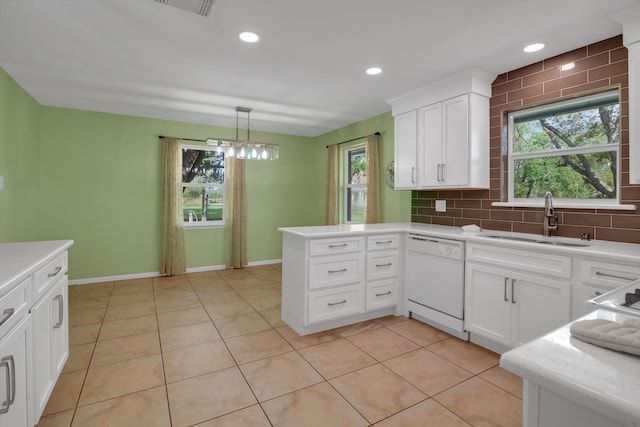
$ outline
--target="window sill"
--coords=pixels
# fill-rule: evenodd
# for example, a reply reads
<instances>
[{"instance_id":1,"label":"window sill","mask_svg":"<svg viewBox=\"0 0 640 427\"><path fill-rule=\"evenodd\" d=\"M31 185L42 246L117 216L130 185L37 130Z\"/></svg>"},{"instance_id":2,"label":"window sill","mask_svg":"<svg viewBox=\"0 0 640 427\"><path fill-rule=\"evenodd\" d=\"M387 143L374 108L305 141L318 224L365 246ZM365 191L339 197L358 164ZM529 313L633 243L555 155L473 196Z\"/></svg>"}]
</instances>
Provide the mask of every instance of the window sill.
<instances>
[{"instance_id":1,"label":"window sill","mask_svg":"<svg viewBox=\"0 0 640 427\"><path fill-rule=\"evenodd\" d=\"M186 222L184 224L184 229L186 230L197 229L206 229L223 228L227 225L223 222L207 222L203 223L199 222L194 222L190 223Z\"/></svg>"},{"instance_id":2,"label":"window sill","mask_svg":"<svg viewBox=\"0 0 640 427\"><path fill-rule=\"evenodd\" d=\"M553 208L584 209L616 210L633 211L637 210L635 205L607 204L569 203L558 202L553 200ZM532 208L544 208L544 201L539 202L492 202L491 206L500 207L509 207Z\"/></svg>"}]
</instances>

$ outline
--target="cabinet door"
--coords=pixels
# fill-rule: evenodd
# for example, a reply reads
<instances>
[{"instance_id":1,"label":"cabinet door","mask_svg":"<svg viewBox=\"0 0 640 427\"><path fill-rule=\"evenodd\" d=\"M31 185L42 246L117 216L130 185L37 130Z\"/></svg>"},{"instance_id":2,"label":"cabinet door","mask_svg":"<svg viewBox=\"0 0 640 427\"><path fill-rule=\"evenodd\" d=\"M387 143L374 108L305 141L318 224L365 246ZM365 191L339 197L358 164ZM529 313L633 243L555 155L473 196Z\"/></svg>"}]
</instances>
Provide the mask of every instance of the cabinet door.
<instances>
[{"instance_id":1,"label":"cabinet door","mask_svg":"<svg viewBox=\"0 0 640 427\"><path fill-rule=\"evenodd\" d=\"M25 316L0 342L0 413L0 427L26 427L32 425L29 421L29 405L27 369L31 361L29 354L30 324L30 316Z\"/></svg>"},{"instance_id":2,"label":"cabinet door","mask_svg":"<svg viewBox=\"0 0 640 427\"><path fill-rule=\"evenodd\" d=\"M66 274L55 287L52 296L52 302L53 322L51 326L51 330L52 334L51 339L51 358L53 378L55 383L63 368L69 354L68 331L68 279Z\"/></svg>"},{"instance_id":3,"label":"cabinet door","mask_svg":"<svg viewBox=\"0 0 640 427\"><path fill-rule=\"evenodd\" d=\"M54 318L54 303L52 299L54 289L50 289L31 309L33 325L33 348L34 368L33 383L34 387L33 391L34 401L34 420L36 423L45 407L54 385L53 380L51 353L51 345L52 321Z\"/></svg>"},{"instance_id":4,"label":"cabinet door","mask_svg":"<svg viewBox=\"0 0 640 427\"><path fill-rule=\"evenodd\" d=\"M418 187L436 187L442 185L440 173L442 162L442 104L438 103L419 109L418 114L418 181Z\"/></svg>"},{"instance_id":5,"label":"cabinet door","mask_svg":"<svg viewBox=\"0 0 640 427\"><path fill-rule=\"evenodd\" d=\"M396 116L394 121L395 129L394 133L395 135L394 142L395 154L394 173L395 189L409 189L416 188L416 154L417 132L417 123L416 119L417 115L416 111L412 111Z\"/></svg>"},{"instance_id":6,"label":"cabinet door","mask_svg":"<svg viewBox=\"0 0 640 427\"><path fill-rule=\"evenodd\" d=\"M33 322L34 373L33 380L34 388L33 392L34 400L34 422L38 421L45 407L61 371L68 357L68 300L67 295L68 279L65 274L33 307L31 311Z\"/></svg>"},{"instance_id":7,"label":"cabinet door","mask_svg":"<svg viewBox=\"0 0 640 427\"><path fill-rule=\"evenodd\" d=\"M512 324L514 328L512 340L512 345L516 346L530 341L566 324L570 321L570 288L570 283L527 274L513 273L512 278L513 293L511 300L513 305L512 316Z\"/></svg>"},{"instance_id":8,"label":"cabinet door","mask_svg":"<svg viewBox=\"0 0 640 427\"><path fill-rule=\"evenodd\" d=\"M509 293L510 275L508 271L467 262L466 267L465 292L465 329L469 331L506 345L511 345L510 339L511 329L511 302Z\"/></svg>"},{"instance_id":9,"label":"cabinet door","mask_svg":"<svg viewBox=\"0 0 640 427\"><path fill-rule=\"evenodd\" d=\"M440 174L440 182L445 186L463 186L469 184L469 100L468 95L464 95L442 102L442 125L443 133L442 137L443 143L442 164Z\"/></svg>"}]
</instances>

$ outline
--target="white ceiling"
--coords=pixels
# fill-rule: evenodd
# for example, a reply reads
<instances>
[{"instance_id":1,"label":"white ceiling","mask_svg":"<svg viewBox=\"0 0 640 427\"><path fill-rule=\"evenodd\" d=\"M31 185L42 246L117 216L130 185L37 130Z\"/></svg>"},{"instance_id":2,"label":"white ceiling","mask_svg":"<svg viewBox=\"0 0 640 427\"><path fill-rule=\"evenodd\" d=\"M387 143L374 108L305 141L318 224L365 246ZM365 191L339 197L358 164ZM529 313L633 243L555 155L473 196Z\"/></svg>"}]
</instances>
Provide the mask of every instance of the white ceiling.
<instances>
[{"instance_id":1,"label":"white ceiling","mask_svg":"<svg viewBox=\"0 0 640 427\"><path fill-rule=\"evenodd\" d=\"M251 107L251 129L298 135L315 136L390 110L385 100L433 82L451 74L475 66L499 74L621 33L621 28L607 17L613 13L637 4L640 0L233 0L218 0L208 18L149 0L0 0L0 66L43 105L64 107L223 126L235 127L235 106ZM240 42L236 36L245 29L260 33L261 42L251 45ZM521 47L535 41L546 42L547 48L536 54L524 54ZM368 76L363 71L372 64L383 68L382 75Z\"/></svg>"}]
</instances>

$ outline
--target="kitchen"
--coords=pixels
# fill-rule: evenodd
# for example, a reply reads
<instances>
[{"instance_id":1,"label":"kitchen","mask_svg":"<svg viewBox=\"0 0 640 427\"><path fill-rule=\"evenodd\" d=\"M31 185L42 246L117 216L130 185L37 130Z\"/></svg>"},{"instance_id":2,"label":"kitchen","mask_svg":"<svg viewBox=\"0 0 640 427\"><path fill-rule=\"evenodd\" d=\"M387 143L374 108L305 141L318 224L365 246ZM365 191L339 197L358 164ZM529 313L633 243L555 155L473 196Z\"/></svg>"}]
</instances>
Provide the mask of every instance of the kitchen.
<instances>
[{"instance_id":1,"label":"kitchen","mask_svg":"<svg viewBox=\"0 0 640 427\"><path fill-rule=\"evenodd\" d=\"M3 80L3 124L2 158L17 161L2 164L5 183L1 193L2 241L39 240L74 238L75 244L70 250L70 279L85 282L92 278L121 280L157 270L157 257L159 218L154 213L159 209L161 192L155 183L159 175L160 147L155 135L173 135L199 137L231 135L234 124L222 127L163 120L136 118L118 114L90 112L91 108L72 109L39 105L4 73ZM304 137L257 131L252 132L259 140L281 144L281 158L278 162L254 164L247 171L249 205L263 207L258 215L249 216L249 261L254 262L277 260L281 257L281 235L276 228L322 224L326 145L377 131L381 132L381 162L385 167L393 158L393 118L387 106L384 112L348 122L355 123L315 137ZM516 209L490 206L499 196L499 188L492 185L490 190L446 190L400 191L384 188L381 198L384 222L420 222L459 226L475 223L485 229L541 233L541 209ZM637 213L628 212L568 211L558 207L560 236L575 238L585 231L598 240L637 242ZM203 268L222 264L222 232L218 229L186 231L188 267ZM616 59L623 48L621 38L610 40L608 36L592 40L591 49L600 54L606 51L613 61L593 68L615 69L624 60ZM494 85L505 97L516 97L516 85L523 87L528 70L511 67L513 80L505 73ZM499 146L491 135L491 180L499 179ZM553 60L594 60L581 45ZM638 200L638 185L622 184L622 199L631 203ZM30 174L25 164L39 158L38 175ZM435 200L447 200L447 212L435 212ZM625 72L607 77L612 85L625 80ZM623 160L622 180L628 176ZM297 203L290 203L290 194L295 194ZM532 63L554 56L545 54ZM500 113L493 109L492 120ZM307 181L290 177L308 177Z\"/></svg>"}]
</instances>

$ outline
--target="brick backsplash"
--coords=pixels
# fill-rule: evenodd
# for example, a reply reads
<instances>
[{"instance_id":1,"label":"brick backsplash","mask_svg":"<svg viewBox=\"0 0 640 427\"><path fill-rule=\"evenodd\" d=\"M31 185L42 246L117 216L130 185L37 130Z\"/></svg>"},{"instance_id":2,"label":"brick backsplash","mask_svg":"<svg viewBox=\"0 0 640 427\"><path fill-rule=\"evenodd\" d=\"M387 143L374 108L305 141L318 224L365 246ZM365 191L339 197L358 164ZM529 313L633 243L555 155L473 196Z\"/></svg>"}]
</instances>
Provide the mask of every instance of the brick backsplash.
<instances>
[{"instance_id":1,"label":"brick backsplash","mask_svg":"<svg viewBox=\"0 0 640 427\"><path fill-rule=\"evenodd\" d=\"M622 43L622 36L617 36L499 75L493 83L490 104L490 190L418 190L412 192L412 221L416 222L458 226L476 224L485 229L542 234L543 212L542 208L508 208L491 206L491 202L502 201L501 178L501 146L502 130L506 123L506 113L513 110L558 100L578 94L587 93L609 87L621 87L622 126L621 133L621 199L623 204L635 205L638 210L628 211L593 209L556 209L559 221L558 235L568 237L579 237L581 233L588 233L596 239L625 242L640 243L640 185L629 185L628 139L628 77L627 50ZM435 211L435 199L447 201L447 210L443 213ZM561 71L559 66L574 61L575 67L568 71Z\"/></svg>"}]
</instances>

